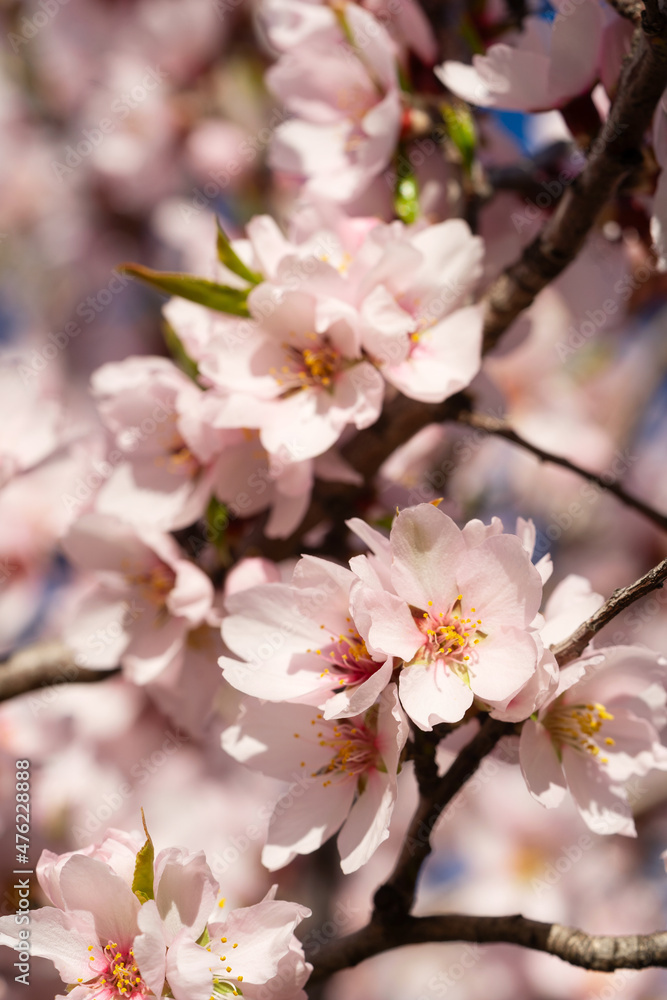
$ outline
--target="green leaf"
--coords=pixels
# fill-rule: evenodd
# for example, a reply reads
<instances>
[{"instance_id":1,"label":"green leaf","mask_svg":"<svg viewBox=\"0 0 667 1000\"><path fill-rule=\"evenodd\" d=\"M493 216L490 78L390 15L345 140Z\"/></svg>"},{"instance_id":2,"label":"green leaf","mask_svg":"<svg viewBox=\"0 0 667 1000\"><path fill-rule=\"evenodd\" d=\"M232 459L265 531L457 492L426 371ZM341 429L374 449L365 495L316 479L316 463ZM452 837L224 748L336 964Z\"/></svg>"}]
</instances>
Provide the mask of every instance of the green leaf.
<instances>
[{"instance_id":1,"label":"green leaf","mask_svg":"<svg viewBox=\"0 0 667 1000\"><path fill-rule=\"evenodd\" d=\"M201 946L205 946L211 941L207 925L195 943Z\"/></svg>"},{"instance_id":2,"label":"green leaf","mask_svg":"<svg viewBox=\"0 0 667 1000\"><path fill-rule=\"evenodd\" d=\"M136 264L123 264L116 269L121 272L137 278L166 294L182 297L211 309L230 314L246 317L250 315L247 304L248 291L233 288L202 278L187 274L172 272L159 272Z\"/></svg>"},{"instance_id":3,"label":"green leaf","mask_svg":"<svg viewBox=\"0 0 667 1000\"><path fill-rule=\"evenodd\" d=\"M264 280L262 275L249 269L239 257L233 249L228 238L221 225L219 219L216 218L217 230L217 253L219 261L229 270L243 279L254 285L261 283Z\"/></svg>"},{"instance_id":4,"label":"green leaf","mask_svg":"<svg viewBox=\"0 0 667 1000\"><path fill-rule=\"evenodd\" d=\"M147 829L143 808L141 812L143 826L147 839L144 845L137 854L132 885L132 890L143 905L147 901L154 898L154 847Z\"/></svg>"},{"instance_id":5,"label":"green leaf","mask_svg":"<svg viewBox=\"0 0 667 1000\"><path fill-rule=\"evenodd\" d=\"M462 102L443 103L441 110L442 116L446 126L449 137L459 151L464 168L469 175L472 168L476 146L476 134L473 116L468 105Z\"/></svg>"},{"instance_id":6,"label":"green leaf","mask_svg":"<svg viewBox=\"0 0 667 1000\"><path fill-rule=\"evenodd\" d=\"M162 330L165 344L175 363L184 373L194 381L198 383L198 367L196 363L187 353L180 339L171 325L165 321L162 323Z\"/></svg>"},{"instance_id":7,"label":"green leaf","mask_svg":"<svg viewBox=\"0 0 667 1000\"><path fill-rule=\"evenodd\" d=\"M419 203L419 190L417 180L413 172L411 170L408 174L397 179L396 190L394 200L394 207L397 215L400 220L407 224L415 222L418 217L420 212Z\"/></svg>"},{"instance_id":8,"label":"green leaf","mask_svg":"<svg viewBox=\"0 0 667 1000\"><path fill-rule=\"evenodd\" d=\"M222 997L233 996L243 996L242 992L239 986L238 986L214 977L213 986L214 995Z\"/></svg>"},{"instance_id":9,"label":"green leaf","mask_svg":"<svg viewBox=\"0 0 667 1000\"><path fill-rule=\"evenodd\" d=\"M215 546L220 556L225 556L227 549L226 531L230 520L230 515L227 507L214 496L212 496L209 502L206 513L206 536L208 541Z\"/></svg>"}]
</instances>

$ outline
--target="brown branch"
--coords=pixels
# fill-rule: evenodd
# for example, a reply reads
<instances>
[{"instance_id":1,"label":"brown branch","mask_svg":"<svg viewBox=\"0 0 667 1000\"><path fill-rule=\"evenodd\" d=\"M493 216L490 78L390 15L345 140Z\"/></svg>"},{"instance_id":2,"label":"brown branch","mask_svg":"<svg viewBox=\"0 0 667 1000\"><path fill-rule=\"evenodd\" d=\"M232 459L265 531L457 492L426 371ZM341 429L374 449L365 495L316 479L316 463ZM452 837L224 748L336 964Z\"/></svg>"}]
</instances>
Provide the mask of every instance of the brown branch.
<instances>
[{"instance_id":1,"label":"brown branch","mask_svg":"<svg viewBox=\"0 0 667 1000\"><path fill-rule=\"evenodd\" d=\"M384 922L376 919L357 932L319 948L307 957L315 966L308 983L322 981L336 972L353 966L373 956L404 945L439 942L508 943L554 955L571 964L592 970L610 972L623 968L641 969L656 966L667 966L667 932L659 931L649 935L611 936L593 936L574 928L527 919L520 915L494 917L447 914L449 915L416 918L408 916Z\"/></svg>"},{"instance_id":2,"label":"brown branch","mask_svg":"<svg viewBox=\"0 0 667 1000\"><path fill-rule=\"evenodd\" d=\"M594 483L615 496L627 506L641 513L661 529L667 531L667 517L637 498L630 494L613 480L609 481L604 474L598 474L584 469L564 457L551 453L521 437L505 420L484 414L462 411L456 417L458 422L463 423L492 435L498 436L529 451L541 460L560 466Z\"/></svg>"},{"instance_id":3,"label":"brown branch","mask_svg":"<svg viewBox=\"0 0 667 1000\"><path fill-rule=\"evenodd\" d=\"M45 687L63 683L89 683L103 680L118 673L119 669L109 670L93 670L82 667L75 662L74 654L61 643L57 641L46 641L31 645L17 652L0 665L0 702Z\"/></svg>"},{"instance_id":4,"label":"brown branch","mask_svg":"<svg viewBox=\"0 0 667 1000\"><path fill-rule=\"evenodd\" d=\"M433 781L428 759L422 767L416 761L416 766L420 787L420 800L404 842L394 870L387 881L377 890L374 901L377 915L407 914L412 907L417 879L423 862L431 852L430 835L445 807L475 772L483 759L495 746L502 736L510 734L514 731L513 725L486 718L476 735L462 750L442 778Z\"/></svg>"},{"instance_id":5,"label":"brown branch","mask_svg":"<svg viewBox=\"0 0 667 1000\"><path fill-rule=\"evenodd\" d=\"M607 601L590 617L578 627L570 637L551 647L560 666L564 666L580 655L588 644L601 629L625 609L654 590L661 588L667 577L667 558L634 583L624 588L617 589Z\"/></svg>"},{"instance_id":6,"label":"brown branch","mask_svg":"<svg viewBox=\"0 0 667 1000\"><path fill-rule=\"evenodd\" d=\"M603 208L627 176L642 164L641 145L659 100L667 85L667 21L655 3L651 1L650 10L642 15L642 29L638 29L632 54L625 61L616 95L609 115L582 172L565 191L553 214L537 237L523 252L519 260L504 271L493 283L484 296L485 312L484 349L489 350L523 310L530 306L539 292L559 275L573 261Z\"/></svg>"},{"instance_id":7,"label":"brown branch","mask_svg":"<svg viewBox=\"0 0 667 1000\"><path fill-rule=\"evenodd\" d=\"M609 4L623 17L637 24L641 23L641 18L644 7L641 0L608 0Z\"/></svg>"}]
</instances>

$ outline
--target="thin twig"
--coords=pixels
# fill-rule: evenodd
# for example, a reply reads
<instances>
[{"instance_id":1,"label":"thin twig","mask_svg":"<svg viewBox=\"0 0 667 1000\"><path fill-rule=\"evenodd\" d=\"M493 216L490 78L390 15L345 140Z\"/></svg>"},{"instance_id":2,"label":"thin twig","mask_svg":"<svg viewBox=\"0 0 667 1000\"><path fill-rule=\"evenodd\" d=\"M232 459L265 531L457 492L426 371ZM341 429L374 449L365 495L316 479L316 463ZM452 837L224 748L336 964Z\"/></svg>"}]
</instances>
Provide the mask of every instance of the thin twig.
<instances>
[{"instance_id":1,"label":"thin twig","mask_svg":"<svg viewBox=\"0 0 667 1000\"><path fill-rule=\"evenodd\" d=\"M340 970L351 967L375 955L404 945L439 942L508 943L553 955L571 964L592 970L610 972L623 968L638 969L667 966L667 931L658 931L649 935L611 936L593 936L574 928L532 920L519 915L493 917L450 914L442 916L418 917L404 916L398 920L382 921L375 919L356 933L325 945L309 957L314 966L309 983L320 982Z\"/></svg>"},{"instance_id":2,"label":"thin twig","mask_svg":"<svg viewBox=\"0 0 667 1000\"><path fill-rule=\"evenodd\" d=\"M0 665L0 702L45 687L65 683L88 683L100 681L119 673L119 669L107 670L92 670L76 664L74 653L58 641L45 641L23 648Z\"/></svg>"},{"instance_id":3,"label":"thin twig","mask_svg":"<svg viewBox=\"0 0 667 1000\"><path fill-rule=\"evenodd\" d=\"M570 637L551 647L559 665L564 666L580 655L588 644L602 628L628 607L654 590L661 588L667 577L667 558L634 583L624 588L617 589L612 595L593 615L580 625Z\"/></svg>"},{"instance_id":4,"label":"thin twig","mask_svg":"<svg viewBox=\"0 0 667 1000\"><path fill-rule=\"evenodd\" d=\"M594 483L615 496L627 506L637 510L663 530L667 531L667 517L639 499L630 494L613 480L609 480L605 474L599 474L584 469L566 458L547 451L523 438L505 420L484 414L462 411L457 415L456 420L489 434L501 437L519 446L535 455L539 459L562 467Z\"/></svg>"}]
</instances>

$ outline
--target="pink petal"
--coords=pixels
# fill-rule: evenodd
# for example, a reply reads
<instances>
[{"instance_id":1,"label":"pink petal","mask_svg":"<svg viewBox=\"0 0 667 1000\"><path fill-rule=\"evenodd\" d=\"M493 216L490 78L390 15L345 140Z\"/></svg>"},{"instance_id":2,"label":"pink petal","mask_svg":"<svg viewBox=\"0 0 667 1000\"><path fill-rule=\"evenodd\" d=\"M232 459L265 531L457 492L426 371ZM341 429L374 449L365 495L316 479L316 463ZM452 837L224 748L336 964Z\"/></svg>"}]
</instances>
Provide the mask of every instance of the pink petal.
<instances>
[{"instance_id":1,"label":"pink petal","mask_svg":"<svg viewBox=\"0 0 667 1000\"><path fill-rule=\"evenodd\" d=\"M368 777L365 789L353 805L349 815L339 834L337 842L341 860L341 869L346 874L356 871L370 859L380 845L389 835L389 825L396 798L396 784L386 775L379 772L372 772Z\"/></svg>"},{"instance_id":2,"label":"pink petal","mask_svg":"<svg viewBox=\"0 0 667 1000\"><path fill-rule=\"evenodd\" d=\"M423 730L430 731L434 725L443 722L459 722L473 701L473 694L469 687L457 676L442 667L434 665L428 666L421 663L402 668L399 679L399 687L401 703L409 717Z\"/></svg>"},{"instance_id":3,"label":"pink petal","mask_svg":"<svg viewBox=\"0 0 667 1000\"><path fill-rule=\"evenodd\" d=\"M421 504L401 512L394 523L391 533L391 545L393 554L392 579L396 591L408 603L419 609L427 609L429 600L448 607L454 603L458 590L456 571L459 560L466 550L460 531L453 521L431 504Z\"/></svg>"},{"instance_id":4,"label":"pink petal","mask_svg":"<svg viewBox=\"0 0 667 1000\"><path fill-rule=\"evenodd\" d=\"M550 808L558 806L565 797L567 786L557 754L547 730L540 724L529 719L523 725L520 741L520 766L530 794L545 807Z\"/></svg>"},{"instance_id":5,"label":"pink petal","mask_svg":"<svg viewBox=\"0 0 667 1000\"><path fill-rule=\"evenodd\" d=\"M563 749L563 768L569 789L587 826L596 833L602 835L620 834L633 837L637 835L631 811L622 788L613 784L603 765L599 764L591 755L579 753L566 746Z\"/></svg>"}]
</instances>

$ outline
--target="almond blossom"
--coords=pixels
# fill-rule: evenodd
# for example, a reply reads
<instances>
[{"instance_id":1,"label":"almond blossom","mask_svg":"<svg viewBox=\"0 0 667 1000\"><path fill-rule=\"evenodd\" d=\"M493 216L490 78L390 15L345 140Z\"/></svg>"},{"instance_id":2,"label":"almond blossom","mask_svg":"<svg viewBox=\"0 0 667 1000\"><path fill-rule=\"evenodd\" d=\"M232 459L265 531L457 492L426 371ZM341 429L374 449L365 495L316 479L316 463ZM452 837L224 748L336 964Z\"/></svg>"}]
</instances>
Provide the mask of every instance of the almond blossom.
<instances>
[{"instance_id":1,"label":"almond blossom","mask_svg":"<svg viewBox=\"0 0 667 1000\"><path fill-rule=\"evenodd\" d=\"M339 828L338 846L344 873L355 871L368 860L389 834L389 825L395 802L401 754L408 736L408 722L399 704L395 685L389 685L376 705L362 715L331 722L309 706L262 703L252 698L245 701L236 724L223 732L222 747L237 760L269 776L290 781L287 808L278 800L271 819L262 861L270 871L281 868L299 854L307 854L317 849Z\"/></svg>"},{"instance_id":2,"label":"almond blossom","mask_svg":"<svg viewBox=\"0 0 667 1000\"><path fill-rule=\"evenodd\" d=\"M537 627L543 580L519 537L499 533L500 521L488 526L474 520L462 529L430 503L399 512L388 540L374 538L366 528L361 535L374 544L375 558L358 557L350 564L361 580L352 591L351 606L359 631L372 648L403 660L398 682L401 702L411 719L422 729L429 730L438 722L459 722L476 699L493 710L494 717L501 718L513 699L534 677L541 661L552 657L544 651ZM535 706L523 706L528 715Z\"/></svg>"},{"instance_id":3,"label":"almond blossom","mask_svg":"<svg viewBox=\"0 0 667 1000\"><path fill-rule=\"evenodd\" d=\"M632 26L623 23L609 7L592 0L569 4L565 0L555 4L557 13L552 23L539 15L529 15L523 21L522 31L490 46L484 55L474 54L471 66L449 60L435 70L436 74L449 90L474 105L521 111L543 111L558 107L591 89L601 74L609 90L618 71L618 54L612 38L620 31L629 41Z\"/></svg>"},{"instance_id":4,"label":"almond blossom","mask_svg":"<svg viewBox=\"0 0 667 1000\"><path fill-rule=\"evenodd\" d=\"M310 910L295 903L275 900L276 885L259 904L231 911L225 919L209 923L203 942L198 943L184 931L175 939L168 952L167 975L174 1000L210 1000L210 996L231 995L257 1000L269 995L276 1000L305 1000L306 995L302 988L313 967L305 962L301 945L294 935L294 929L303 918L310 916Z\"/></svg>"},{"instance_id":5,"label":"almond blossom","mask_svg":"<svg viewBox=\"0 0 667 1000\"><path fill-rule=\"evenodd\" d=\"M333 7L325 2L311 2L307 0L263 0L260 8L262 21L272 45L279 50L287 51L307 43L335 41L339 38L339 24ZM390 34L397 49L397 55L405 61L407 57L406 47L410 48L425 62L431 64L435 61L437 50L432 28L420 6L413 0L404 0L398 5L389 3L385 0L365 0L363 5Z\"/></svg>"},{"instance_id":6,"label":"almond blossom","mask_svg":"<svg viewBox=\"0 0 667 1000\"><path fill-rule=\"evenodd\" d=\"M381 409L384 387L381 375L361 354L361 347L350 324L343 318L323 327L316 322L316 302L312 296L300 291L289 292L262 282L248 297L248 304L258 323L248 324L238 340L230 341L223 335L211 345L211 354L200 363L202 373L228 392L227 399L221 399L218 423L228 427L258 428L261 443L271 454L283 450L301 460L321 455L336 443L346 426L367 427L376 420ZM238 331L238 322L229 320L230 331Z\"/></svg>"},{"instance_id":7,"label":"almond blossom","mask_svg":"<svg viewBox=\"0 0 667 1000\"><path fill-rule=\"evenodd\" d=\"M632 778L645 775L652 769L667 770L667 749L662 745L659 734L667 721L665 684L667 661L658 654L641 647L617 646L593 651L562 669L558 687L553 698L540 708L536 718L524 723L521 738L521 767L531 795L549 809L557 806L569 790L585 822L595 833L637 836L625 787Z\"/></svg>"},{"instance_id":8,"label":"almond blossom","mask_svg":"<svg viewBox=\"0 0 667 1000\"><path fill-rule=\"evenodd\" d=\"M345 25L345 32L339 27L335 38L315 39L288 52L267 72L267 84L295 117L276 128L269 161L274 169L297 175L306 180L306 190L310 193L345 203L361 194L378 174L388 166L396 148L402 123L402 108L394 44L383 26L368 11L349 1L342 5L340 16Z\"/></svg>"},{"instance_id":9,"label":"almond blossom","mask_svg":"<svg viewBox=\"0 0 667 1000\"><path fill-rule=\"evenodd\" d=\"M117 460L109 477L97 495L96 508L102 513L168 530L177 529L191 524L204 512L212 491L213 467L208 468L196 452L191 428L202 391L170 361L159 357L129 357L118 363L105 364L94 373L91 386L101 418L112 433L122 458Z\"/></svg>"},{"instance_id":10,"label":"almond blossom","mask_svg":"<svg viewBox=\"0 0 667 1000\"><path fill-rule=\"evenodd\" d=\"M52 905L30 912L30 937L32 954L51 960L64 982L69 984L68 996L77 1000L142 1000L147 996L162 997L165 978L166 947L158 908L154 898L142 903L131 887L133 865L121 876L112 864L118 854L126 861L135 859L126 851L127 839L115 846L113 830L109 840L102 844L100 853L91 850L71 853L60 858L51 855L41 858L37 868L37 877ZM12 946L18 938L18 928L13 917L0 917L0 943Z\"/></svg>"},{"instance_id":11,"label":"almond blossom","mask_svg":"<svg viewBox=\"0 0 667 1000\"><path fill-rule=\"evenodd\" d=\"M582 656L561 668L555 685L534 715L523 723L520 744L520 765L531 795L548 809L560 805L569 790L585 822L596 833L636 836L632 814L624 786L633 778L647 774L651 769L667 770L667 753L659 734L667 722L667 660L647 648L629 646L589 647ZM569 576L558 585L546 606L542 638L545 643L555 643L567 636L604 601L583 577Z\"/></svg>"},{"instance_id":12,"label":"almond blossom","mask_svg":"<svg viewBox=\"0 0 667 1000\"><path fill-rule=\"evenodd\" d=\"M219 661L226 681L245 694L271 701L305 701L322 708L326 720L356 715L370 708L391 679L392 659L368 649L355 626L350 611L350 589L357 579L351 571L327 560L304 556L296 566L291 585L278 582L264 584L229 595L226 600L227 614L222 621L222 635L226 645L240 660L223 655Z\"/></svg>"},{"instance_id":13,"label":"almond blossom","mask_svg":"<svg viewBox=\"0 0 667 1000\"><path fill-rule=\"evenodd\" d=\"M88 573L89 588L78 600L64 631L67 642L78 655L79 661L94 669L114 667L120 663L135 683L146 684L168 669L175 670L183 658L188 635L206 622L212 608L213 587L208 577L184 555L171 537L153 530L134 528L114 518L98 514L86 514L75 523L63 541L63 549L77 568Z\"/></svg>"},{"instance_id":14,"label":"almond blossom","mask_svg":"<svg viewBox=\"0 0 667 1000\"><path fill-rule=\"evenodd\" d=\"M52 960L74 1000L142 1000L146 997L172 996L179 1000L208 1000L213 993L259 997L258 987L268 987L279 1000L300 1000L306 996L301 989L311 970L292 930L311 911L294 903L273 901L275 886L260 904L230 912L224 920L219 913L225 902L203 852L191 853L175 847L163 850L156 857L150 836L143 845L140 837L111 829L102 843L59 856L45 850L37 866L37 878L51 905L30 912L30 946L32 954ZM13 915L0 918L0 944L13 947L19 939L19 928Z\"/></svg>"},{"instance_id":15,"label":"almond blossom","mask_svg":"<svg viewBox=\"0 0 667 1000\"><path fill-rule=\"evenodd\" d=\"M482 312L479 306L467 305L481 271L483 246L464 221L453 219L431 226L382 223L374 218L353 219L320 205L296 218L287 237L269 216L257 216L246 226L247 239L232 242L233 249L251 269L267 279L247 295L252 321L222 316L193 304L172 300L164 312L205 377L233 398L220 404L218 426L260 426L261 443L272 453L280 446L293 454L293 460L306 458L315 450L297 421L308 421L322 439L318 453L333 444L347 422L361 428L376 419L384 388L376 372L406 395L428 402L439 402L468 385L479 371L481 360Z\"/></svg>"}]
</instances>

